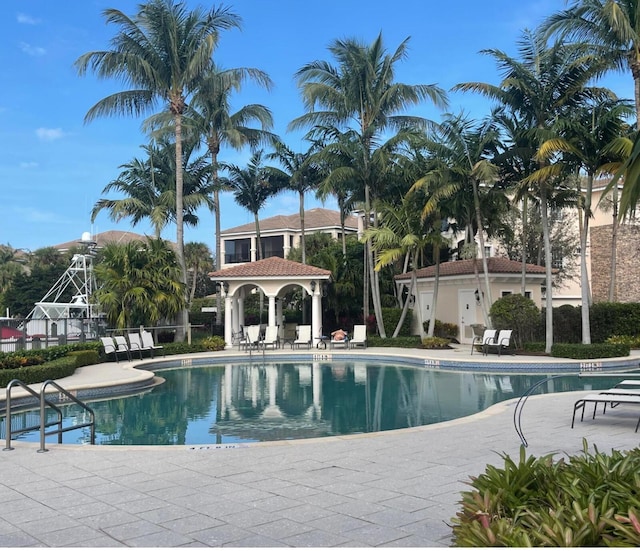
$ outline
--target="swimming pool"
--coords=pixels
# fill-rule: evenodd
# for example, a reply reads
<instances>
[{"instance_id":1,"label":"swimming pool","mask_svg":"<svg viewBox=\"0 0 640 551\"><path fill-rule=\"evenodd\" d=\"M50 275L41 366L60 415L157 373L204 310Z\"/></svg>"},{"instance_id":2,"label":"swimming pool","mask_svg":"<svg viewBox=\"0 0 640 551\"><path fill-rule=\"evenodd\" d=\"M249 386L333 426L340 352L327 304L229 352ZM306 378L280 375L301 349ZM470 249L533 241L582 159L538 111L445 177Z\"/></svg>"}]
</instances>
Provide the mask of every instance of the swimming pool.
<instances>
[{"instance_id":1,"label":"swimming pool","mask_svg":"<svg viewBox=\"0 0 640 551\"><path fill-rule=\"evenodd\" d=\"M539 389L543 393L607 388L619 381L619 377L580 378L576 374L554 379L544 373L526 374L498 374L418 368L367 360L352 361L285 361L266 363L244 362L163 369L157 372L166 381L152 390L135 395L89 402L96 415L96 445L184 445L233 444L309 438L383 431L431 424L471 415L499 402L520 396L536 383L548 379ZM87 422L86 414L74 405L64 405L64 427ZM33 426L37 410L13 414L12 428ZM63 433L63 442L81 444L89 441L88 428ZM38 441L39 433L17 435L16 440ZM0 438L5 438L5 421L0 419ZM57 442L57 437L49 436L46 442Z\"/></svg>"}]
</instances>

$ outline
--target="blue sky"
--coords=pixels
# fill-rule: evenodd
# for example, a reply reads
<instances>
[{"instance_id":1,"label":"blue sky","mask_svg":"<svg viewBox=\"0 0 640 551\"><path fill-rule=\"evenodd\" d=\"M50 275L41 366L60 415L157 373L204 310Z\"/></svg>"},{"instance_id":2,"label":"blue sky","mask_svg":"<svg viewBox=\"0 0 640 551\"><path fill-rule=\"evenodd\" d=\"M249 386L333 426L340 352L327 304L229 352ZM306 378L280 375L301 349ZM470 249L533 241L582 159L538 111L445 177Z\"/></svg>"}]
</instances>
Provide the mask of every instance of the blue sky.
<instances>
[{"instance_id":1,"label":"blue sky","mask_svg":"<svg viewBox=\"0 0 640 551\"><path fill-rule=\"evenodd\" d=\"M133 16L139 2L132 0L64 0L64 6L53 0L2 0L0 7L0 69L2 86L0 97L0 243L31 250L75 239L87 230L96 233L116 229L152 235L151 226L143 223L133 227L126 221L113 223L104 210L92 226L89 213L102 194L102 189L120 173L119 166L143 155L140 146L148 142L140 127L143 118L101 118L84 125L83 119L88 109L105 96L122 89L120 82L99 80L92 74L79 78L72 63L87 51L107 49L117 27L105 25L102 11L113 7ZM447 90L464 81L500 82L493 58L478 53L481 49L498 48L517 56L517 42L524 28L534 28L547 15L566 6L563 0L516 1L508 0L437 2L430 0L325 0L317 3L300 0L237 0L224 3L243 19L242 29L223 32L215 57L220 67L256 67L268 73L276 86L270 93L248 85L236 98L236 106L261 102L273 111L276 131L295 152L308 149L299 134L286 133L287 123L304 112L293 75L304 64L317 59L333 61L326 47L337 38L357 38L369 44L381 31L388 51L393 51L405 38L410 37L408 59L398 65L397 78L399 82L436 84ZM252 222L252 214L236 205L231 194L223 194L221 207L222 229ZM487 101L471 94L450 95L450 112L466 112L480 118L488 113ZM203 241L214 250L214 215L202 210L198 228L185 227L185 241ZM260 217L297 213L297 195L287 194L270 200ZM613 75L604 82L621 97L633 98L631 75ZM249 152L222 151L221 159L242 165L249 158ZM427 103L410 113L438 120L442 114ZM175 240L175 226L168 226L162 237ZM306 208L323 205L310 196L306 197ZM190 7L209 5L197 0L186 0Z\"/></svg>"}]
</instances>

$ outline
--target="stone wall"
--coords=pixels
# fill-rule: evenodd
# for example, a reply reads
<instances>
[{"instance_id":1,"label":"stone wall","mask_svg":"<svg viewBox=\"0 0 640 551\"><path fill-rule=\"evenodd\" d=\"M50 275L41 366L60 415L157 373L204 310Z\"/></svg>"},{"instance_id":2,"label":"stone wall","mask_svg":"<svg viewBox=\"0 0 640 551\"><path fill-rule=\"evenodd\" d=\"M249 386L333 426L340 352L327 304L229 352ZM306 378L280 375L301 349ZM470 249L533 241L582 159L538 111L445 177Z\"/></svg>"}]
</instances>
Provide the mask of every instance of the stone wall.
<instances>
[{"instance_id":1,"label":"stone wall","mask_svg":"<svg viewBox=\"0 0 640 551\"><path fill-rule=\"evenodd\" d=\"M618 235L616 255L616 286L614 296L614 301L626 303L633 302L640 302L640 226L630 225L621 225L618 229ZM609 301L610 270L611 262L611 243L612 225L606 225L590 228L591 288L594 302Z\"/></svg>"}]
</instances>

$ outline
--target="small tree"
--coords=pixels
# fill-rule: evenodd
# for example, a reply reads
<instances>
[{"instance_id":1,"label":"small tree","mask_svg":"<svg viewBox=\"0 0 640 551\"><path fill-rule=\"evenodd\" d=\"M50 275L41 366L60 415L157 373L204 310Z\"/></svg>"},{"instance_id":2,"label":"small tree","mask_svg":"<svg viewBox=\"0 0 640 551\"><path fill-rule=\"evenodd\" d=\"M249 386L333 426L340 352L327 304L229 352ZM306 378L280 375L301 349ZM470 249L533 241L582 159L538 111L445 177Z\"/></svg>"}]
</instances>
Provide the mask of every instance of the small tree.
<instances>
[{"instance_id":1,"label":"small tree","mask_svg":"<svg viewBox=\"0 0 640 551\"><path fill-rule=\"evenodd\" d=\"M535 337L540 319L540 311L532 300L519 294L511 294L496 300L492 305L490 311L490 315L492 322L494 328L498 330L503 329L509 329L513 330L512 338L517 348L523 349L523 342L532 341Z\"/></svg>"}]
</instances>

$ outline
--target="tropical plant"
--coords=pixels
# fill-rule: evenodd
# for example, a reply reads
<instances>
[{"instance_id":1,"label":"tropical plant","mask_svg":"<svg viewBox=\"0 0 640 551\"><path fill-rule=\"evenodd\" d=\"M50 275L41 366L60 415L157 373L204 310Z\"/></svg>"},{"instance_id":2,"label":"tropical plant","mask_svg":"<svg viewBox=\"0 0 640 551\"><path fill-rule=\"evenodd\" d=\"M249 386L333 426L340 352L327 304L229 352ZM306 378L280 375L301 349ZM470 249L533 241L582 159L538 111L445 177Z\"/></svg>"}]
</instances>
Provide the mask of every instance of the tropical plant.
<instances>
[{"instance_id":1,"label":"tropical plant","mask_svg":"<svg viewBox=\"0 0 640 551\"><path fill-rule=\"evenodd\" d=\"M91 211L91 221L94 222L101 210L107 210L111 219L116 222L129 217L133 226L148 218L153 226L155 238L159 239L162 231L168 223L176 221L175 178L175 145L162 138L158 143L141 146L147 154L147 159L135 159L120 166L122 171L116 180L112 181L101 192L105 194L114 191L125 196L118 199L100 198ZM185 144L183 159L184 182L183 187L184 223L195 227L198 222L197 209L203 205L213 211L214 205L210 197L212 186L208 180L207 164L202 156L190 161L193 150L193 144Z\"/></svg>"},{"instance_id":2,"label":"tropical plant","mask_svg":"<svg viewBox=\"0 0 640 551\"><path fill-rule=\"evenodd\" d=\"M161 239L148 238L146 242L132 241L126 244L108 243L101 252L101 261L95 266L94 270L99 287L95 293L94 299L99 303L109 322L115 328L122 329L144 325L156 325L161 319L172 319L184 308L185 296L184 285L181 281L180 268L174 250Z\"/></svg>"},{"instance_id":3,"label":"tropical plant","mask_svg":"<svg viewBox=\"0 0 640 551\"><path fill-rule=\"evenodd\" d=\"M337 61L337 67L325 61L314 61L303 66L296 74L307 113L291 122L289 128L315 127L332 128L337 132L351 130L353 138L360 143L360 161L358 181L363 183L365 231L368 227L372 204L372 193L380 194L380 190L372 189L372 185L377 176L371 161L374 152L382 138L387 133L409 127L415 129L429 127L429 122L423 118L398 115L407 108L430 98L438 106L446 106L446 93L436 85L409 85L395 82L395 65L407 55L408 38L391 55L386 52L381 33L369 46L354 39L336 40L328 48ZM367 262L374 309L380 334L385 335L382 313L378 278L374 270L373 251L367 246ZM365 306L365 318L368 313L368 302Z\"/></svg>"},{"instance_id":4,"label":"tropical plant","mask_svg":"<svg viewBox=\"0 0 640 551\"><path fill-rule=\"evenodd\" d=\"M256 150L251 157L246 168L242 168L237 165L224 163L222 165L229 175L223 181L224 185L233 193L236 202L254 215L257 245L257 260L263 259L259 220L259 212L269 198L277 193L286 185L288 178L284 172L273 167L263 166L263 160L264 154L263 150Z\"/></svg>"},{"instance_id":5,"label":"tropical plant","mask_svg":"<svg viewBox=\"0 0 640 551\"><path fill-rule=\"evenodd\" d=\"M185 260L188 272L189 298L189 306L191 306L194 300L199 281L203 278L207 277L207 272L213 270L213 257L209 248L205 243L197 242L190 242L185 244Z\"/></svg>"},{"instance_id":6,"label":"tropical plant","mask_svg":"<svg viewBox=\"0 0 640 551\"><path fill-rule=\"evenodd\" d=\"M131 18L118 9L106 9L103 13L108 24L116 25L118 30L111 43L113 49L89 52L76 59L75 66L81 76L91 69L101 78L117 78L132 88L117 92L102 99L90 109L85 117L87 122L104 115L139 115L155 107L161 101L174 117L176 172L176 252L182 275L182 282L186 284L186 269L184 257L184 241L182 117L186 107L188 95L196 89L212 65L212 57L221 30L240 26L240 18L225 7L213 8L207 12L199 8L189 12L184 3L174 4L173 0L150 0L138 6L138 12ZM182 332L186 329L188 313L186 308L180 313ZM185 336L178 335L180 341Z\"/></svg>"}]
</instances>

